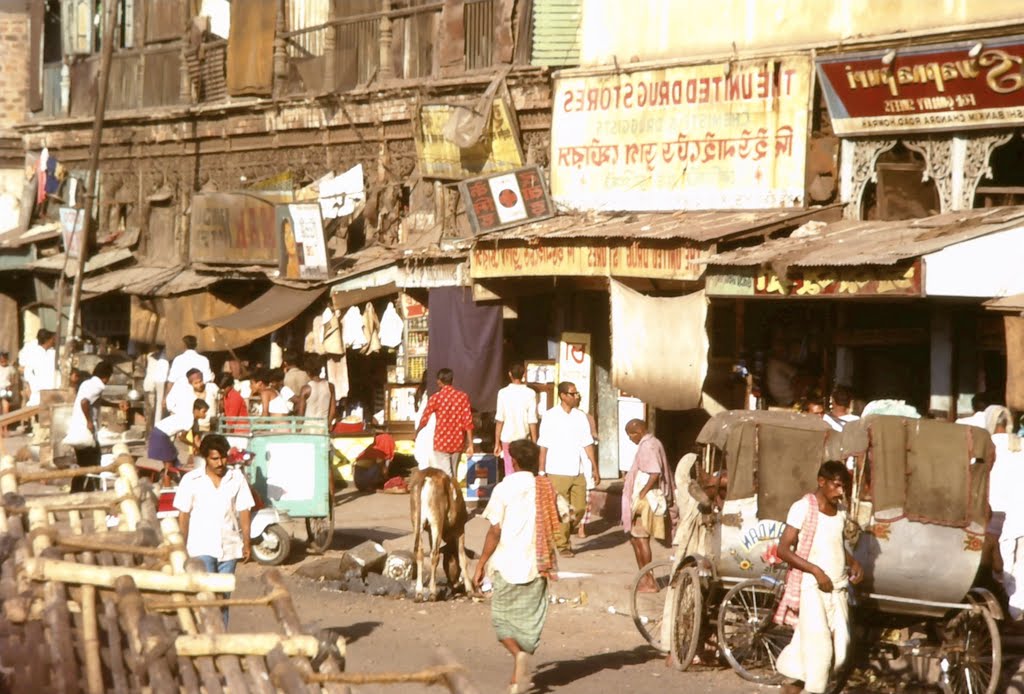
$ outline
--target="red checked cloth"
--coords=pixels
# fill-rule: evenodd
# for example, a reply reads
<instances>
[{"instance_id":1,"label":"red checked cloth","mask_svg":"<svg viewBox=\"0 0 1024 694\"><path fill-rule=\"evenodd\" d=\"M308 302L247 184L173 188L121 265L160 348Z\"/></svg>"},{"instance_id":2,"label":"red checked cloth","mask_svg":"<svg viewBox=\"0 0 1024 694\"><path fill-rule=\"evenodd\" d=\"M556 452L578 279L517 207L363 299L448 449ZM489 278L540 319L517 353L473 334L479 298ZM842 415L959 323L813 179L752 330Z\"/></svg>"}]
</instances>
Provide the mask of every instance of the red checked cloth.
<instances>
[{"instance_id":1,"label":"red checked cloth","mask_svg":"<svg viewBox=\"0 0 1024 694\"><path fill-rule=\"evenodd\" d=\"M536 515L535 536L535 547L538 573L550 580L557 580L557 558L554 545L554 536L561 528L556 502L556 492L548 477L544 476L535 476Z\"/></svg>"},{"instance_id":2,"label":"red checked cloth","mask_svg":"<svg viewBox=\"0 0 1024 694\"><path fill-rule=\"evenodd\" d=\"M775 623L796 628L798 620L801 591L801 584L804 572L796 567L790 567L787 573L784 592L783 596L773 618ZM807 560L809 556L817 528L819 507L815 493L809 493L804 498L808 500L809 507L800 530L796 553L801 559Z\"/></svg>"}]
</instances>

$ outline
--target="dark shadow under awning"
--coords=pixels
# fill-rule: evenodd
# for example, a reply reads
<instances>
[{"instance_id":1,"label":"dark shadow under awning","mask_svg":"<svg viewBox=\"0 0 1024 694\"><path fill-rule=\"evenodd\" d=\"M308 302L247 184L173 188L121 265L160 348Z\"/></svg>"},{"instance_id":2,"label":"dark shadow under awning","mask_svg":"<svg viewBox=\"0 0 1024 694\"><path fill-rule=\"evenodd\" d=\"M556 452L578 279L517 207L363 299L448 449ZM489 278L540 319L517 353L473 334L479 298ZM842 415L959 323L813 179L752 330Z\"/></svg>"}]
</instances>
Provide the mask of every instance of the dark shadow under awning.
<instances>
[{"instance_id":1,"label":"dark shadow under awning","mask_svg":"<svg viewBox=\"0 0 1024 694\"><path fill-rule=\"evenodd\" d=\"M208 320L197 321L199 324L215 329L222 341L230 348L243 346L279 328L292 320L323 295L328 287L322 286L310 289L299 289L276 285L255 300L231 314Z\"/></svg>"}]
</instances>

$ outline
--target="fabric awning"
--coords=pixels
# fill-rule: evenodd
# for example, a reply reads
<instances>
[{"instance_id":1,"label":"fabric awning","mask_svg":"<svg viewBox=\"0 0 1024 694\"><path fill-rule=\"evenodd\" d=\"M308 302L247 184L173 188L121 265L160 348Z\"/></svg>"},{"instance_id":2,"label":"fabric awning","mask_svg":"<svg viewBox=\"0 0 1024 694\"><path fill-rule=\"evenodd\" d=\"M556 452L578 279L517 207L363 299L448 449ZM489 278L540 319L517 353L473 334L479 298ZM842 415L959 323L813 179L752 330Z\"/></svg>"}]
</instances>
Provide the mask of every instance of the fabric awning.
<instances>
[{"instance_id":1,"label":"fabric awning","mask_svg":"<svg viewBox=\"0 0 1024 694\"><path fill-rule=\"evenodd\" d=\"M198 321L199 324L215 330L222 343L232 348L246 345L286 324L297 316L323 295L328 287L324 286L307 289L296 289L279 285L274 285L262 295L237 311L222 317Z\"/></svg>"}]
</instances>

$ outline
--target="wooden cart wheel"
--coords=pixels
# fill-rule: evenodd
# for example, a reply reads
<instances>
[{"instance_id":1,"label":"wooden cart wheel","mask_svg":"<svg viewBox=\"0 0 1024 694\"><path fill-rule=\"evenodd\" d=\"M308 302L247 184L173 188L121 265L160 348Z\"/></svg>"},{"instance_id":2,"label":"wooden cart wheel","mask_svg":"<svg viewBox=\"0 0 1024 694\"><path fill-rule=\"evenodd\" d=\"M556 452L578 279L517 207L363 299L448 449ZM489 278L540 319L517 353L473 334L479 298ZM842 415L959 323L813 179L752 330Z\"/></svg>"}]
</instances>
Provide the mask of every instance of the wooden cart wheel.
<instances>
[{"instance_id":1,"label":"wooden cart wheel","mask_svg":"<svg viewBox=\"0 0 1024 694\"><path fill-rule=\"evenodd\" d=\"M330 476L328 484L328 517L314 518L306 518L305 523L307 534L307 551L313 554L322 554L332 545L334 530L334 478Z\"/></svg>"},{"instance_id":2,"label":"wooden cart wheel","mask_svg":"<svg viewBox=\"0 0 1024 694\"><path fill-rule=\"evenodd\" d=\"M631 613L634 623L641 634L650 645L662 652L669 653L669 645L662 643L662 631L664 608L670 592L669 588L672 578L673 560L668 559L651 562L643 567L634 580L631 592ZM653 583L657 588L657 592L640 592L641 587L649 586Z\"/></svg>"},{"instance_id":3,"label":"wooden cart wheel","mask_svg":"<svg viewBox=\"0 0 1024 694\"><path fill-rule=\"evenodd\" d=\"M955 694L995 694L1000 680L1002 655L1001 640L997 624L990 610L985 605L975 604L971 609L962 611L952 618L946 626L943 645L943 677L946 681L946 690Z\"/></svg>"},{"instance_id":4,"label":"wooden cart wheel","mask_svg":"<svg viewBox=\"0 0 1024 694\"><path fill-rule=\"evenodd\" d=\"M779 654L792 638L792 629L776 624L772 619L781 594L781 587L766 578L758 578L744 581L736 585L725 594L718 611L718 634L719 646L728 663L739 676L748 681L766 684L778 684L782 678L776 671L775 663Z\"/></svg>"},{"instance_id":5,"label":"wooden cart wheel","mask_svg":"<svg viewBox=\"0 0 1024 694\"><path fill-rule=\"evenodd\" d=\"M673 581L672 586L676 602L675 609L674 623L671 635L672 641L671 646L675 668L683 672L690 667L699 646L703 614L703 598L699 572L693 565L681 568Z\"/></svg>"}]
</instances>

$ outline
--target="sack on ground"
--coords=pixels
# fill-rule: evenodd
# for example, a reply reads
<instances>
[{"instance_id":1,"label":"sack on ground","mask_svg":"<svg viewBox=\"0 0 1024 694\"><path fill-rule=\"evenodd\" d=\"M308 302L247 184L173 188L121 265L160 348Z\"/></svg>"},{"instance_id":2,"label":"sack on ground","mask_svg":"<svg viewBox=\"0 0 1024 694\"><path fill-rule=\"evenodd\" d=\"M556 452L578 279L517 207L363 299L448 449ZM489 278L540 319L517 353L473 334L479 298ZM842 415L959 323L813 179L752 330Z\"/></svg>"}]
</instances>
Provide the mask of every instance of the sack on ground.
<instances>
[{"instance_id":1,"label":"sack on ground","mask_svg":"<svg viewBox=\"0 0 1024 694\"><path fill-rule=\"evenodd\" d=\"M62 441L64 445L77 449L95 447L97 444L94 434L83 424L72 423L69 428L67 433Z\"/></svg>"}]
</instances>

